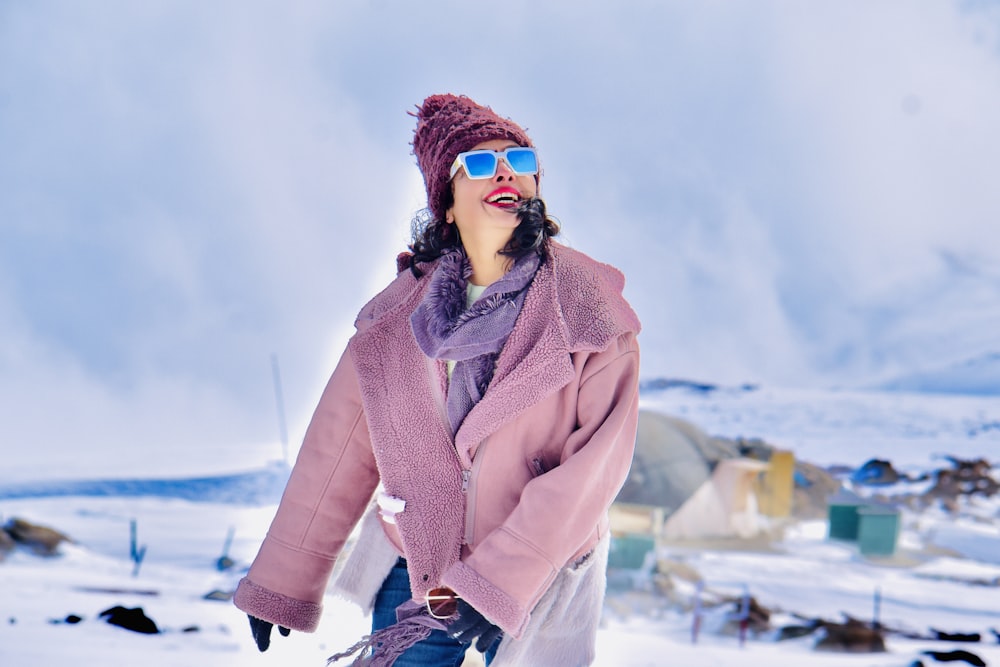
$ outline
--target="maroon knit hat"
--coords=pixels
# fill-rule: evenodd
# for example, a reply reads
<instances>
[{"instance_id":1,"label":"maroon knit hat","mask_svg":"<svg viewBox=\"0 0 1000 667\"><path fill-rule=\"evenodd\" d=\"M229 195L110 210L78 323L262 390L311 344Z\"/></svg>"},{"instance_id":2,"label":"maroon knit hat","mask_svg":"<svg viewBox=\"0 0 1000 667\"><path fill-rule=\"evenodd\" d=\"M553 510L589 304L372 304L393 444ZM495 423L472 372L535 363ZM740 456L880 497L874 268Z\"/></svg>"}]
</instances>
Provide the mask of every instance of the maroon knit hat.
<instances>
[{"instance_id":1,"label":"maroon knit hat","mask_svg":"<svg viewBox=\"0 0 1000 667\"><path fill-rule=\"evenodd\" d=\"M425 182L428 205L434 217L439 219L444 216L450 191L450 169L458 154L469 150L481 142L497 139L508 139L524 147L534 146L523 129L511 120L498 116L488 107L481 106L466 96L445 94L427 97L414 115L417 119L412 146Z\"/></svg>"}]
</instances>

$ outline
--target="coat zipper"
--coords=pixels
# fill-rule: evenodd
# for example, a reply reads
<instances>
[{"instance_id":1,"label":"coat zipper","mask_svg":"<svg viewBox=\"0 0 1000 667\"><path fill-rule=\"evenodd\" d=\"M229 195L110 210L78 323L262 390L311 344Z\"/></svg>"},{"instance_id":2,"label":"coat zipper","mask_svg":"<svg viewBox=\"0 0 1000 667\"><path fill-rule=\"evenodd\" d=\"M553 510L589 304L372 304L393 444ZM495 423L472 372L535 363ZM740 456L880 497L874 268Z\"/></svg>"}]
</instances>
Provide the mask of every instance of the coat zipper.
<instances>
[{"instance_id":1,"label":"coat zipper","mask_svg":"<svg viewBox=\"0 0 1000 667\"><path fill-rule=\"evenodd\" d=\"M537 477L545 473L545 469L542 462L541 458L535 457L532 461L534 476Z\"/></svg>"},{"instance_id":2,"label":"coat zipper","mask_svg":"<svg viewBox=\"0 0 1000 667\"><path fill-rule=\"evenodd\" d=\"M475 510L477 489L474 483L478 475L484 455L484 449L488 441L488 438L481 442L476 452L476 455L472 462L473 464L470 470L462 469L462 475L463 481L462 490L466 497L466 506L465 527L464 544L472 544L474 536L475 520Z\"/></svg>"},{"instance_id":3,"label":"coat zipper","mask_svg":"<svg viewBox=\"0 0 1000 667\"><path fill-rule=\"evenodd\" d=\"M474 519L475 489L472 483L473 474L478 473L478 463L481 459L482 450L486 443L485 439L477 450L477 456L473 459L471 469L466 469L462 463L462 458L458 451L456 445L455 451L457 462L461 471L462 481L461 491L466 497L465 533L463 537L464 544L470 544L474 533ZM442 394L440 385L439 362L428 360L428 367L432 380L432 389L442 422L446 430L450 430L445 398Z\"/></svg>"}]
</instances>

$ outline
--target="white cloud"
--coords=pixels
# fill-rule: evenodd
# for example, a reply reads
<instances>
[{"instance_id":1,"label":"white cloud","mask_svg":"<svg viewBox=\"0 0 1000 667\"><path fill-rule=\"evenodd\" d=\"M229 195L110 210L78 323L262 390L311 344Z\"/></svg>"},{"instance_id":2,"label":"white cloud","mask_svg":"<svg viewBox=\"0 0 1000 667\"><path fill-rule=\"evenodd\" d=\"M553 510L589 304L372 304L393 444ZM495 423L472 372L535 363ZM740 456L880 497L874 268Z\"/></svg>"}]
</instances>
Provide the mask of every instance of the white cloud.
<instances>
[{"instance_id":1,"label":"white cloud","mask_svg":"<svg viewBox=\"0 0 1000 667\"><path fill-rule=\"evenodd\" d=\"M268 356L280 357L293 441L297 439L348 334L355 311L391 274L394 254L405 247L410 214L421 204L422 187L408 147L414 121L405 113L433 92L464 92L525 124L543 153L543 192L571 244L626 270L629 296L642 317L645 375L686 375L715 381L824 382L876 372L902 334L872 339L878 312L941 278L937 249L990 254L1000 239L1000 196L990 181L1000 149L997 26L992 6L948 2L812 3L773 2L509 3L504 12L520 20L498 29L496 8L475 3L356 1L337 3L193 3L9 4L0 9L0 313L6 363L0 390L18 395L3 414L13 439L39 443L76 438L85 446L142 441L144 446L263 441L276 438ZM922 331L918 304L894 316L909 331ZM38 427L44 414L63 415Z\"/></svg>"}]
</instances>

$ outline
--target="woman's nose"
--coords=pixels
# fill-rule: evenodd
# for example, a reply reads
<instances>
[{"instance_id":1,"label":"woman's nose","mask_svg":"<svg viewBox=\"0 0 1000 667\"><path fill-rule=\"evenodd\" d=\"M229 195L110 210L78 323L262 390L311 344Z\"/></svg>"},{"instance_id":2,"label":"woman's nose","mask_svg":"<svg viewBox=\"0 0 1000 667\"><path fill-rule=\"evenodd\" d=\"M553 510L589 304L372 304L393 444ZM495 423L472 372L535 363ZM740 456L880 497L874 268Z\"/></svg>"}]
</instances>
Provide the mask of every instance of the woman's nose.
<instances>
[{"instance_id":1,"label":"woman's nose","mask_svg":"<svg viewBox=\"0 0 1000 667\"><path fill-rule=\"evenodd\" d=\"M497 181L514 180L515 175L505 160L501 159L498 161L496 179Z\"/></svg>"}]
</instances>

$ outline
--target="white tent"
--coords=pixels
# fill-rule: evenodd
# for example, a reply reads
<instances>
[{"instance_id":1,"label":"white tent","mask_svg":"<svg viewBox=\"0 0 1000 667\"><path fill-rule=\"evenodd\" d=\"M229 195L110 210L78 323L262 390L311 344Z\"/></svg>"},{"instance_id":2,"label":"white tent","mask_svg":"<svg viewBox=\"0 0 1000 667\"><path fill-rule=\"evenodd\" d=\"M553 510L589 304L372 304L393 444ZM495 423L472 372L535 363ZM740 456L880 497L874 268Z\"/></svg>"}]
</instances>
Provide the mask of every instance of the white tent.
<instances>
[{"instance_id":1,"label":"white tent","mask_svg":"<svg viewBox=\"0 0 1000 667\"><path fill-rule=\"evenodd\" d=\"M769 465L765 462L742 457L736 444L729 440L711 437L689 422L648 410L640 411L635 455L630 473L613 509L613 527L628 532L634 530L635 522L629 527L626 517L646 514L650 533L668 540L685 540L733 537L750 538L762 531L766 523L758 512L754 481Z\"/></svg>"}]
</instances>

